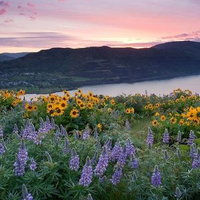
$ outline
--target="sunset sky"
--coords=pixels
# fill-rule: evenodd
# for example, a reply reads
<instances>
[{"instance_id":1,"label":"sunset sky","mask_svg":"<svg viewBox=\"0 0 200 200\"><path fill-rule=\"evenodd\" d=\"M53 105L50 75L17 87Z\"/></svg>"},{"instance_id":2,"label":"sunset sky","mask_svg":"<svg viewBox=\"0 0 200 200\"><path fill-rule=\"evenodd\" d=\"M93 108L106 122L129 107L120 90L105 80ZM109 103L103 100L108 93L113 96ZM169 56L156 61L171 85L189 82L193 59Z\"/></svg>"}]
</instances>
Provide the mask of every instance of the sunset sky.
<instances>
[{"instance_id":1,"label":"sunset sky","mask_svg":"<svg viewBox=\"0 0 200 200\"><path fill-rule=\"evenodd\" d=\"M95 46L128 47L149 47L158 43L177 40L187 40L200 41L200 0L4 0L0 0L0 52L28 52L37 51L54 47L70 47L75 48L80 47Z\"/></svg>"}]
</instances>

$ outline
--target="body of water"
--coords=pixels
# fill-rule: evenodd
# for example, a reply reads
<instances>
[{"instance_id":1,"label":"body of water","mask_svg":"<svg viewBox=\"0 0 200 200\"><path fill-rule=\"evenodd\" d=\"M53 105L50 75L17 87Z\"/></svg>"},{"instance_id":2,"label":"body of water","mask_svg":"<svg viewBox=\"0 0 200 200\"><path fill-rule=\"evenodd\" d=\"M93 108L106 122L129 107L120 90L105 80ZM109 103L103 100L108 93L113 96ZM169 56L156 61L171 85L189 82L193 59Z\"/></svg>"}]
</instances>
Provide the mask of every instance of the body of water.
<instances>
[{"instance_id":1,"label":"body of water","mask_svg":"<svg viewBox=\"0 0 200 200\"><path fill-rule=\"evenodd\" d=\"M95 94L100 94L112 96L118 96L116 95L126 94L126 95L138 93L144 94L146 90L149 94L155 93L153 94L159 95L168 94L174 90L175 89L180 88L184 90L188 89L195 93L199 93L200 91L200 75L196 75L198 76L190 76L184 77L165 80L148 81L136 83L130 83L108 84L92 86L86 86L81 88L84 93L88 93L90 91L94 93ZM41 95L33 94L29 94L25 95L26 100L30 100L32 98L40 96ZM64 92L58 92L54 94L56 94L62 96ZM78 90L71 90L73 91L68 91L72 94Z\"/></svg>"}]
</instances>

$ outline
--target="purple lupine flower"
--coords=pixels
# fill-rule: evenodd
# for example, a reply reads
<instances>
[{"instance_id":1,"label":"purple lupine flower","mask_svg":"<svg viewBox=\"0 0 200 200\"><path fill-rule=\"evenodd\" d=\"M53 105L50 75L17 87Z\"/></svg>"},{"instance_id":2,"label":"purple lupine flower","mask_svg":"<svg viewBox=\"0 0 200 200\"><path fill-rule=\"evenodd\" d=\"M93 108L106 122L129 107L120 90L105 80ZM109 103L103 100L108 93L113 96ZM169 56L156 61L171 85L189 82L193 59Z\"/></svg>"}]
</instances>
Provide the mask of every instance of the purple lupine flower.
<instances>
[{"instance_id":1,"label":"purple lupine flower","mask_svg":"<svg viewBox=\"0 0 200 200\"><path fill-rule=\"evenodd\" d=\"M182 135L181 131L178 131L177 138L177 142L180 143L182 139Z\"/></svg>"},{"instance_id":2,"label":"purple lupine flower","mask_svg":"<svg viewBox=\"0 0 200 200\"><path fill-rule=\"evenodd\" d=\"M65 137L69 136L68 135L68 134L65 128L61 125L60 124L61 135Z\"/></svg>"},{"instance_id":3,"label":"purple lupine flower","mask_svg":"<svg viewBox=\"0 0 200 200\"><path fill-rule=\"evenodd\" d=\"M55 122L53 118L51 118L51 125L52 129L55 129L56 127Z\"/></svg>"},{"instance_id":4,"label":"purple lupine flower","mask_svg":"<svg viewBox=\"0 0 200 200\"><path fill-rule=\"evenodd\" d=\"M26 101L25 96L22 101L22 102L21 106L22 110L25 110Z\"/></svg>"},{"instance_id":5,"label":"purple lupine flower","mask_svg":"<svg viewBox=\"0 0 200 200\"><path fill-rule=\"evenodd\" d=\"M79 185L84 185L82 186L87 187L91 184L92 180L93 170L91 164L89 156L88 158L87 156L85 166L83 168L81 177L79 181Z\"/></svg>"},{"instance_id":6,"label":"purple lupine flower","mask_svg":"<svg viewBox=\"0 0 200 200\"><path fill-rule=\"evenodd\" d=\"M3 138L3 128L0 124L0 137Z\"/></svg>"},{"instance_id":7,"label":"purple lupine flower","mask_svg":"<svg viewBox=\"0 0 200 200\"><path fill-rule=\"evenodd\" d=\"M75 140L78 140L79 138L79 133L78 132L80 131L76 130L74 132L74 136Z\"/></svg>"},{"instance_id":8,"label":"purple lupine flower","mask_svg":"<svg viewBox=\"0 0 200 200\"><path fill-rule=\"evenodd\" d=\"M30 121L31 120L27 120L27 122L24 129L22 131L22 137L25 138L30 139L28 140L33 140L34 141L37 135L37 131L35 131L35 127L34 126Z\"/></svg>"},{"instance_id":9,"label":"purple lupine flower","mask_svg":"<svg viewBox=\"0 0 200 200\"><path fill-rule=\"evenodd\" d=\"M87 126L83 132L82 135L82 139L85 140L89 139L90 135L90 130L88 124Z\"/></svg>"},{"instance_id":10,"label":"purple lupine flower","mask_svg":"<svg viewBox=\"0 0 200 200\"><path fill-rule=\"evenodd\" d=\"M147 146L150 148L153 146L154 140L154 136L152 131L150 127L148 129L148 135L146 141Z\"/></svg>"},{"instance_id":11,"label":"purple lupine flower","mask_svg":"<svg viewBox=\"0 0 200 200\"><path fill-rule=\"evenodd\" d=\"M192 164L192 168L194 169L198 167L199 165L198 160L197 159L193 159Z\"/></svg>"},{"instance_id":12,"label":"purple lupine flower","mask_svg":"<svg viewBox=\"0 0 200 200\"><path fill-rule=\"evenodd\" d=\"M126 163L127 159L126 149L124 148L122 152L120 152L117 162L116 166L120 168L123 168Z\"/></svg>"},{"instance_id":13,"label":"purple lupine flower","mask_svg":"<svg viewBox=\"0 0 200 200\"><path fill-rule=\"evenodd\" d=\"M87 200L93 200L93 199L91 195L92 194L88 194Z\"/></svg>"},{"instance_id":14,"label":"purple lupine flower","mask_svg":"<svg viewBox=\"0 0 200 200\"><path fill-rule=\"evenodd\" d=\"M41 117L39 118L40 126L44 126L44 121Z\"/></svg>"},{"instance_id":15,"label":"purple lupine flower","mask_svg":"<svg viewBox=\"0 0 200 200\"><path fill-rule=\"evenodd\" d=\"M111 150L112 146L112 139L110 138L106 141L105 146L107 149L107 150Z\"/></svg>"},{"instance_id":16,"label":"purple lupine flower","mask_svg":"<svg viewBox=\"0 0 200 200\"><path fill-rule=\"evenodd\" d=\"M21 176L25 174L25 166L24 162L20 160L19 156L17 154L16 160L14 164L14 170L15 176Z\"/></svg>"},{"instance_id":17,"label":"purple lupine flower","mask_svg":"<svg viewBox=\"0 0 200 200\"><path fill-rule=\"evenodd\" d=\"M98 153L97 150L94 154L93 158L91 160L91 165L94 165L97 161L97 157Z\"/></svg>"},{"instance_id":18,"label":"purple lupine flower","mask_svg":"<svg viewBox=\"0 0 200 200\"><path fill-rule=\"evenodd\" d=\"M33 196L29 193L26 186L25 185L25 184L22 185L22 189L23 199L21 200L33 200Z\"/></svg>"},{"instance_id":19,"label":"purple lupine flower","mask_svg":"<svg viewBox=\"0 0 200 200\"><path fill-rule=\"evenodd\" d=\"M70 149L68 140L66 138L65 141L65 146L63 150L63 153L67 154L70 153Z\"/></svg>"},{"instance_id":20,"label":"purple lupine flower","mask_svg":"<svg viewBox=\"0 0 200 200\"><path fill-rule=\"evenodd\" d=\"M55 139L56 145L58 145L60 141L61 131L60 133L59 127L56 131L55 135Z\"/></svg>"},{"instance_id":21,"label":"purple lupine flower","mask_svg":"<svg viewBox=\"0 0 200 200\"><path fill-rule=\"evenodd\" d=\"M134 155L136 152L135 148L131 142L129 138L126 143L126 154L127 156Z\"/></svg>"},{"instance_id":22,"label":"purple lupine flower","mask_svg":"<svg viewBox=\"0 0 200 200\"><path fill-rule=\"evenodd\" d=\"M70 161L70 169L76 171L78 171L79 167L79 156L76 152L75 149L72 149L72 153Z\"/></svg>"},{"instance_id":23,"label":"purple lupine flower","mask_svg":"<svg viewBox=\"0 0 200 200\"><path fill-rule=\"evenodd\" d=\"M127 130L130 130L131 129L130 124L128 119L126 119L125 125Z\"/></svg>"},{"instance_id":24,"label":"purple lupine flower","mask_svg":"<svg viewBox=\"0 0 200 200\"><path fill-rule=\"evenodd\" d=\"M117 168L112 176L112 178L110 180L113 185L117 185L120 181L122 176L122 169L121 168Z\"/></svg>"},{"instance_id":25,"label":"purple lupine flower","mask_svg":"<svg viewBox=\"0 0 200 200\"><path fill-rule=\"evenodd\" d=\"M22 163L23 162L25 166L28 159L28 154L27 149L26 149L24 140L22 140L20 147L18 151L18 156Z\"/></svg>"},{"instance_id":26,"label":"purple lupine flower","mask_svg":"<svg viewBox=\"0 0 200 200\"><path fill-rule=\"evenodd\" d=\"M166 128L163 136L163 142L164 144L168 144L169 142L169 133L167 129Z\"/></svg>"},{"instance_id":27,"label":"purple lupine flower","mask_svg":"<svg viewBox=\"0 0 200 200\"><path fill-rule=\"evenodd\" d=\"M154 169L154 171L151 178L151 184L156 187L160 186L161 184L161 176L158 166L156 165Z\"/></svg>"},{"instance_id":28,"label":"purple lupine flower","mask_svg":"<svg viewBox=\"0 0 200 200\"><path fill-rule=\"evenodd\" d=\"M0 143L0 155L3 155L6 151L5 147L3 143Z\"/></svg>"},{"instance_id":29,"label":"purple lupine flower","mask_svg":"<svg viewBox=\"0 0 200 200\"><path fill-rule=\"evenodd\" d=\"M110 138L105 142L104 147L106 148L109 160L111 159L112 147L112 139Z\"/></svg>"},{"instance_id":30,"label":"purple lupine flower","mask_svg":"<svg viewBox=\"0 0 200 200\"><path fill-rule=\"evenodd\" d=\"M21 139L21 136L19 134L19 129L17 125L18 124L15 124L13 130L13 134L15 134L16 139Z\"/></svg>"},{"instance_id":31,"label":"purple lupine flower","mask_svg":"<svg viewBox=\"0 0 200 200\"><path fill-rule=\"evenodd\" d=\"M114 118L118 118L119 114L119 113L118 109L114 114Z\"/></svg>"},{"instance_id":32,"label":"purple lupine flower","mask_svg":"<svg viewBox=\"0 0 200 200\"><path fill-rule=\"evenodd\" d=\"M121 145L120 146L119 142L116 142L115 145L112 150L111 155L111 160L113 161L118 160L120 154L123 153L123 149Z\"/></svg>"},{"instance_id":33,"label":"purple lupine flower","mask_svg":"<svg viewBox=\"0 0 200 200\"><path fill-rule=\"evenodd\" d=\"M195 140L195 135L193 131L191 129L188 140L187 142L189 146L193 145Z\"/></svg>"},{"instance_id":34,"label":"purple lupine flower","mask_svg":"<svg viewBox=\"0 0 200 200\"><path fill-rule=\"evenodd\" d=\"M164 159L167 160L169 159L169 156L167 150L165 150L163 151L164 157Z\"/></svg>"},{"instance_id":35,"label":"purple lupine flower","mask_svg":"<svg viewBox=\"0 0 200 200\"><path fill-rule=\"evenodd\" d=\"M180 187L176 187L176 190L174 196L179 199L180 197L181 199L182 193L179 188Z\"/></svg>"},{"instance_id":36,"label":"purple lupine flower","mask_svg":"<svg viewBox=\"0 0 200 200\"><path fill-rule=\"evenodd\" d=\"M190 157L194 159L197 159L198 155L197 149L195 144L192 144L190 147Z\"/></svg>"},{"instance_id":37,"label":"purple lupine flower","mask_svg":"<svg viewBox=\"0 0 200 200\"><path fill-rule=\"evenodd\" d=\"M39 126L38 132L39 134L42 133L48 133L50 129L49 128L46 124L46 122L44 122L41 118L40 124L40 128Z\"/></svg>"},{"instance_id":38,"label":"purple lupine flower","mask_svg":"<svg viewBox=\"0 0 200 200\"><path fill-rule=\"evenodd\" d=\"M102 153L103 154L101 154L95 169L94 171L95 175L100 176L102 176L106 170L106 167L107 169L109 158L108 160L108 155L106 147L104 146Z\"/></svg>"},{"instance_id":39,"label":"purple lupine flower","mask_svg":"<svg viewBox=\"0 0 200 200\"><path fill-rule=\"evenodd\" d=\"M130 164L129 162L131 168L136 169L137 169L139 165L138 166L138 161L136 157L134 156L136 155L132 155L130 160Z\"/></svg>"},{"instance_id":40,"label":"purple lupine flower","mask_svg":"<svg viewBox=\"0 0 200 200\"><path fill-rule=\"evenodd\" d=\"M32 158L31 157L31 162L29 166L29 167L31 171L35 171L37 169L37 165L36 161Z\"/></svg>"}]
</instances>

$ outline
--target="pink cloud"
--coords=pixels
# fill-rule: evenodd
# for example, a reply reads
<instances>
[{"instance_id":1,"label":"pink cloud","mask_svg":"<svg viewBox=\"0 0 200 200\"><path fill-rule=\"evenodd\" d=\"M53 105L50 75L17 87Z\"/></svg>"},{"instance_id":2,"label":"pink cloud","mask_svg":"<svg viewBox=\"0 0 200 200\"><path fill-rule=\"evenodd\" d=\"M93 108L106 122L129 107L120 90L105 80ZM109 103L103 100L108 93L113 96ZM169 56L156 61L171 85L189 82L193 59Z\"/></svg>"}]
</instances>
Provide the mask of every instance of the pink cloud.
<instances>
[{"instance_id":1,"label":"pink cloud","mask_svg":"<svg viewBox=\"0 0 200 200\"><path fill-rule=\"evenodd\" d=\"M0 11L0 15L4 15L6 12L6 10L5 9L1 9Z\"/></svg>"},{"instance_id":2,"label":"pink cloud","mask_svg":"<svg viewBox=\"0 0 200 200\"><path fill-rule=\"evenodd\" d=\"M15 21L11 19L7 19L3 21L5 22L3 23L9 23Z\"/></svg>"},{"instance_id":3,"label":"pink cloud","mask_svg":"<svg viewBox=\"0 0 200 200\"><path fill-rule=\"evenodd\" d=\"M200 30L196 31L195 31L188 33L184 33L176 35L164 37L160 38L162 39L169 39L180 40L195 39L200 38Z\"/></svg>"},{"instance_id":4,"label":"pink cloud","mask_svg":"<svg viewBox=\"0 0 200 200\"><path fill-rule=\"evenodd\" d=\"M9 3L6 1L0 1L0 15L2 15L6 14L7 10L7 7L9 7Z\"/></svg>"},{"instance_id":5,"label":"pink cloud","mask_svg":"<svg viewBox=\"0 0 200 200\"><path fill-rule=\"evenodd\" d=\"M7 7L9 6L9 2L5 1L0 1L0 6Z\"/></svg>"},{"instance_id":6,"label":"pink cloud","mask_svg":"<svg viewBox=\"0 0 200 200\"><path fill-rule=\"evenodd\" d=\"M31 3L27 3L27 6L33 8L35 7L35 5Z\"/></svg>"},{"instance_id":7,"label":"pink cloud","mask_svg":"<svg viewBox=\"0 0 200 200\"><path fill-rule=\"evenodd\" d=\"M35 20L37 18L33 16L28 17L31 19L29 20Z\"/></svg>"}]
</instances>

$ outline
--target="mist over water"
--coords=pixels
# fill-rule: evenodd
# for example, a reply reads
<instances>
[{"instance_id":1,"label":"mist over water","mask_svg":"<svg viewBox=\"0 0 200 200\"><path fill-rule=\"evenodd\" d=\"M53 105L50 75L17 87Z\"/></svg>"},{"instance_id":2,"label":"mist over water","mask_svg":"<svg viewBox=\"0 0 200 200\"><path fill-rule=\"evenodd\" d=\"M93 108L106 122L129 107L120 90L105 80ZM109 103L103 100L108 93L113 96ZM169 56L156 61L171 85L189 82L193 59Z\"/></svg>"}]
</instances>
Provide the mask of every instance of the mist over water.
<instances>
[{"instance_id":1,"label":"mist over water","mask_svg":"<svg viewBox=\"0 0 200 200\"><path fill-rule=\"evenodd\" d=\"M136 83L126 84L128 83L112 84L99 85L93 86L89 86L83 87L81 88L84 93L88 93L90 91L96 94L100 94L104 95L115 96L125 94L127 95L132 94L139 93L144 94L146 89L149 95L150 94L163 95L168 94L174 90L175 89L180 88L184 90L188 89L192 91L194 93L199 93L200 91L200 75L196 75L198 76L192 76L177 78L167 80L153 81L148 81ZM30 100L30 99L41 95L33 94L27 94L26 96L25 94L26 100ZM60 95L63 96L63 92L58 92L54 94ZM69 92L72 94L78 90L73 90Z\"/></svg>"}]
</instances>

